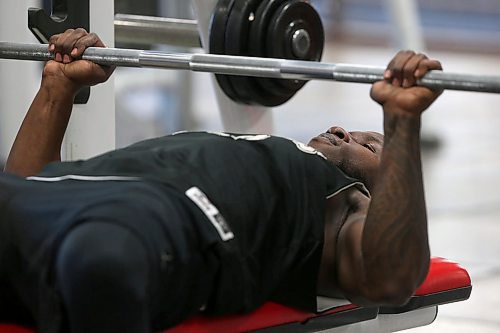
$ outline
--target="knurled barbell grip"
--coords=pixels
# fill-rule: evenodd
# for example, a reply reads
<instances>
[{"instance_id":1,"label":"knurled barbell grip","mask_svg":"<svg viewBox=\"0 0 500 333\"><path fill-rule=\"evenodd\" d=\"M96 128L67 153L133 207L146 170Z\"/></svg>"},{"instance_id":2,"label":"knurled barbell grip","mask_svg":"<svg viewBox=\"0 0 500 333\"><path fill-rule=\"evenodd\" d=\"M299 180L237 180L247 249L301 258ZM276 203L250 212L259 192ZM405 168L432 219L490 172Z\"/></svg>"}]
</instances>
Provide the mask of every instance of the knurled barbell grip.
<instances>
[{"instance_id":1,"label":"knurled barbell grip","mask_svg":"<svg viewBox=\"0 0 500 333\"><path fill-rule=\"evenodd\" d=\"M385 68L344 64L335 64L279 59L246 57L206 54L176 54L142 50L107 48L88 48L81 58L103 65L111 65L127 67L149 67L171 69L177 69L224 74L288 79L311 80L332 80L345 82L372 83L383 79ZM500 93L500 77L449 73L438 71L433 71L426 74L417 84L434 88L495 93ZM46 61L54 58L48 50L48 46L43 44L31 44L0 42L0 58L13 59Z\"/></svg>"},{"instance_id":2,"label":"knurled barbell grip","mask_svg":"<svg viewBox=\"0 0 500 333\"><path fill-rule=\"evenodd\" d=\"M417 81L417 85L430 87L428 88L468 91L484 92L491 93L500 93L500 77L496 76L488 76L468 74L449 73L440 71L431 71L421 79ZM354 65L346 64L335 64L336 68L333 70L334 80L345 82L372 83L382 80L386 68Z\"/></svg>"},{"instance_id":3,"label":"knurled barbell grip","mask_svg":"<svg viewBox=\"0 0 500 333\"><path fill-rule=\"evenodd\" d=\"M131 67L141 67L140 61L140 56L141 50L106 48L90 48L86 49L82 58L103 65L109 65ZM48 51L48 44L42 44L16 43L8 42L0 42L0 58L5 59L23 60L44 61L54 60L54 55Z\"/></svg>"}]
</instances>

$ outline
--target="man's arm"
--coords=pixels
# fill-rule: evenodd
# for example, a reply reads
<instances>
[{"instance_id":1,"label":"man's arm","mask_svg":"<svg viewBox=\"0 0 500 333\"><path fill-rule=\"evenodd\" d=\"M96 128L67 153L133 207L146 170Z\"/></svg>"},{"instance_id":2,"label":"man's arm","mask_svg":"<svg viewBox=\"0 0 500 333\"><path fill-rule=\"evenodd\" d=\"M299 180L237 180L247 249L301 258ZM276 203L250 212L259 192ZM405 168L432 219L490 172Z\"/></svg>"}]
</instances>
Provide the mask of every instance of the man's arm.
<instances>
[{"instance_id":1,"label":"man's arm","mask_svg":"<svg viewBox=\"0 0 500 333\"><path fill-rule=\"evenodd\" d=\"M91 46L98 47L104 47L102 41L94 34L89 34L83 29L71 30L61 34L51 37L49 51L55 54L55 61L48 61L44 68L40 88L29 109L19 130L6 162L5 171L25 177L36 174L49 162L60 160L60 153L62 141L71 115L75 95L82 87L105 82L113 72L113 68L100 66L88 61L78 60L86 48Z\"/></svg>"},{"instance_id":2,"label":"man's arm","mask_svg":"<svg viewBox=\"0 0 500 333\"><path fill-rule=\"evenodd\" d=\"M441 69L440 63L411 52L400 52L389 65L385 76L386 80L375 84L372 89L372 98L383 106L385 139L378 176L372 194L371 201L358 191L354 189L346 193L345 199L350 209L345 222L340 232L337 247L337 277L340 288L349 299L360 305L398 305L405 304L425 278L429 267L430 254L428 242L426 209L421 168L420 138L421 115L439 95L441 92L414 86L417 78L422 77L428 70Z\"/></svg>"}]
</instances>

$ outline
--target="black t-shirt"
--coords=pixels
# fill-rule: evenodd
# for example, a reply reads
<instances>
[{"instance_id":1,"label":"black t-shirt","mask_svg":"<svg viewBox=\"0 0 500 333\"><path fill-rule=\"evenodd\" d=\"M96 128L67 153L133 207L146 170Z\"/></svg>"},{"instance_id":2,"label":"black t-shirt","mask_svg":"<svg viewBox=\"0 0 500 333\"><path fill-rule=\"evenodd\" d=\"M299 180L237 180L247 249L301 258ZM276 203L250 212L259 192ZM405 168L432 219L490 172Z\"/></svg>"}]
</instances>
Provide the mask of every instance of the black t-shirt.
<instances>
[{"instance_id":1,"label":"black t-shirt","mask_svg":"<svg viewBox=\"0 0 500 333\"><path fill-rule=\"evenodd\" d=\"M229 313L249 311L269 299L311 311L316 309L316 282L323 242L325 199L349 187L358 185L363 188L362 184L347 176L315 150L301 143L282 138L263 135L239 135L222 133L188 132L149 140L84 161L49 164L37 177L28 178L32 182L50 183L68 180L86 182L109 180L162 184L174 189L192 207L202 212L194 222L205 241L217 255L221 263L216 285L207 309L213 313ZM84 212L86 205L77 200L70 200ZM64 193L61 193L57 204L64 205ZM67 215L75 215L69 213L71 205L67 205Z\"/></svg>"}]
</instances>

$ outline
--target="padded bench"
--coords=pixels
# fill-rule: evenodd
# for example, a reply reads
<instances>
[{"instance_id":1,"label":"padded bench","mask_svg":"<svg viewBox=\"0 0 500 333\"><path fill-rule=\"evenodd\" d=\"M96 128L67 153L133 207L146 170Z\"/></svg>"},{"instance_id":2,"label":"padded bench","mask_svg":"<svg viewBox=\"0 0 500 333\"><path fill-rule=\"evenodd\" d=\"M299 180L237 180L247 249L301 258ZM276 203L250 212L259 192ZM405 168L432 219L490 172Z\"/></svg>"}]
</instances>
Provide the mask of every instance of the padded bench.
<instances>
[{"instance_id":1,"label":"padded bench","mask_svg":"<svg viewBox=\"0 0 500 333\"><path fill-rule=\"evenodd\" d=\"M164 333L233 333L246 332L277 333L281 332L294 333L300 333L319 332L327 329L332 333L336 331L376 332L392 332L425 325L432 323L436 317L438 305L465 300L469 298L472 289L470 277L467 271L458 264L442 258L434 257L431 261L429 274L424 282L417 290L415 294L405 306L394 308L383 307L379 308L362 308L343 300L319 298L319 303L324 310L317 313L308 313L278 304L268 302L251 314L220 317L197 316L169 330ZM0 324L0 333L35 333L30 329L8 324Z\"/></svg>"}]
</instances>

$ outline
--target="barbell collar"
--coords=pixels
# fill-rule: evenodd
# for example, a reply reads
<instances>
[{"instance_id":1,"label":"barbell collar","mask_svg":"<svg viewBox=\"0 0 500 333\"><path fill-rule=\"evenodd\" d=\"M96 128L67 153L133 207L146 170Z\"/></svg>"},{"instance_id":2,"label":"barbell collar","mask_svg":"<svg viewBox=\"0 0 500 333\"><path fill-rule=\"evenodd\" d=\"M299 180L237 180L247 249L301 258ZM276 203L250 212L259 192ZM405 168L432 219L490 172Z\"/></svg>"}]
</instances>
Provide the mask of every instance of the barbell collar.
<instances>
[{"instance_id":1,"label":"barbell collar","mask_svg":"<svg viewBox=\"0 0 500 333\"><path fill-rule=\"evenodd\" d=\"M225 55L179 53L175 54L154 51L108 48L91 48L85 50L82 58L102 65L129 67L145 67L188 70L200 72L285 79L310 80L331 80L344 82L371 83L383 80L385 68L379 67L344 64L338 64L282 59L231 56ZM465 74L448 73L440 71L431 71L418 81L418 85L439 89L444 89L493 93L500 93L500 77ZM48 52L48 44L32 44L0 42L0 58L9 59L45 61L53 59L54 55Z\"/></svg>"}]
</instances>

